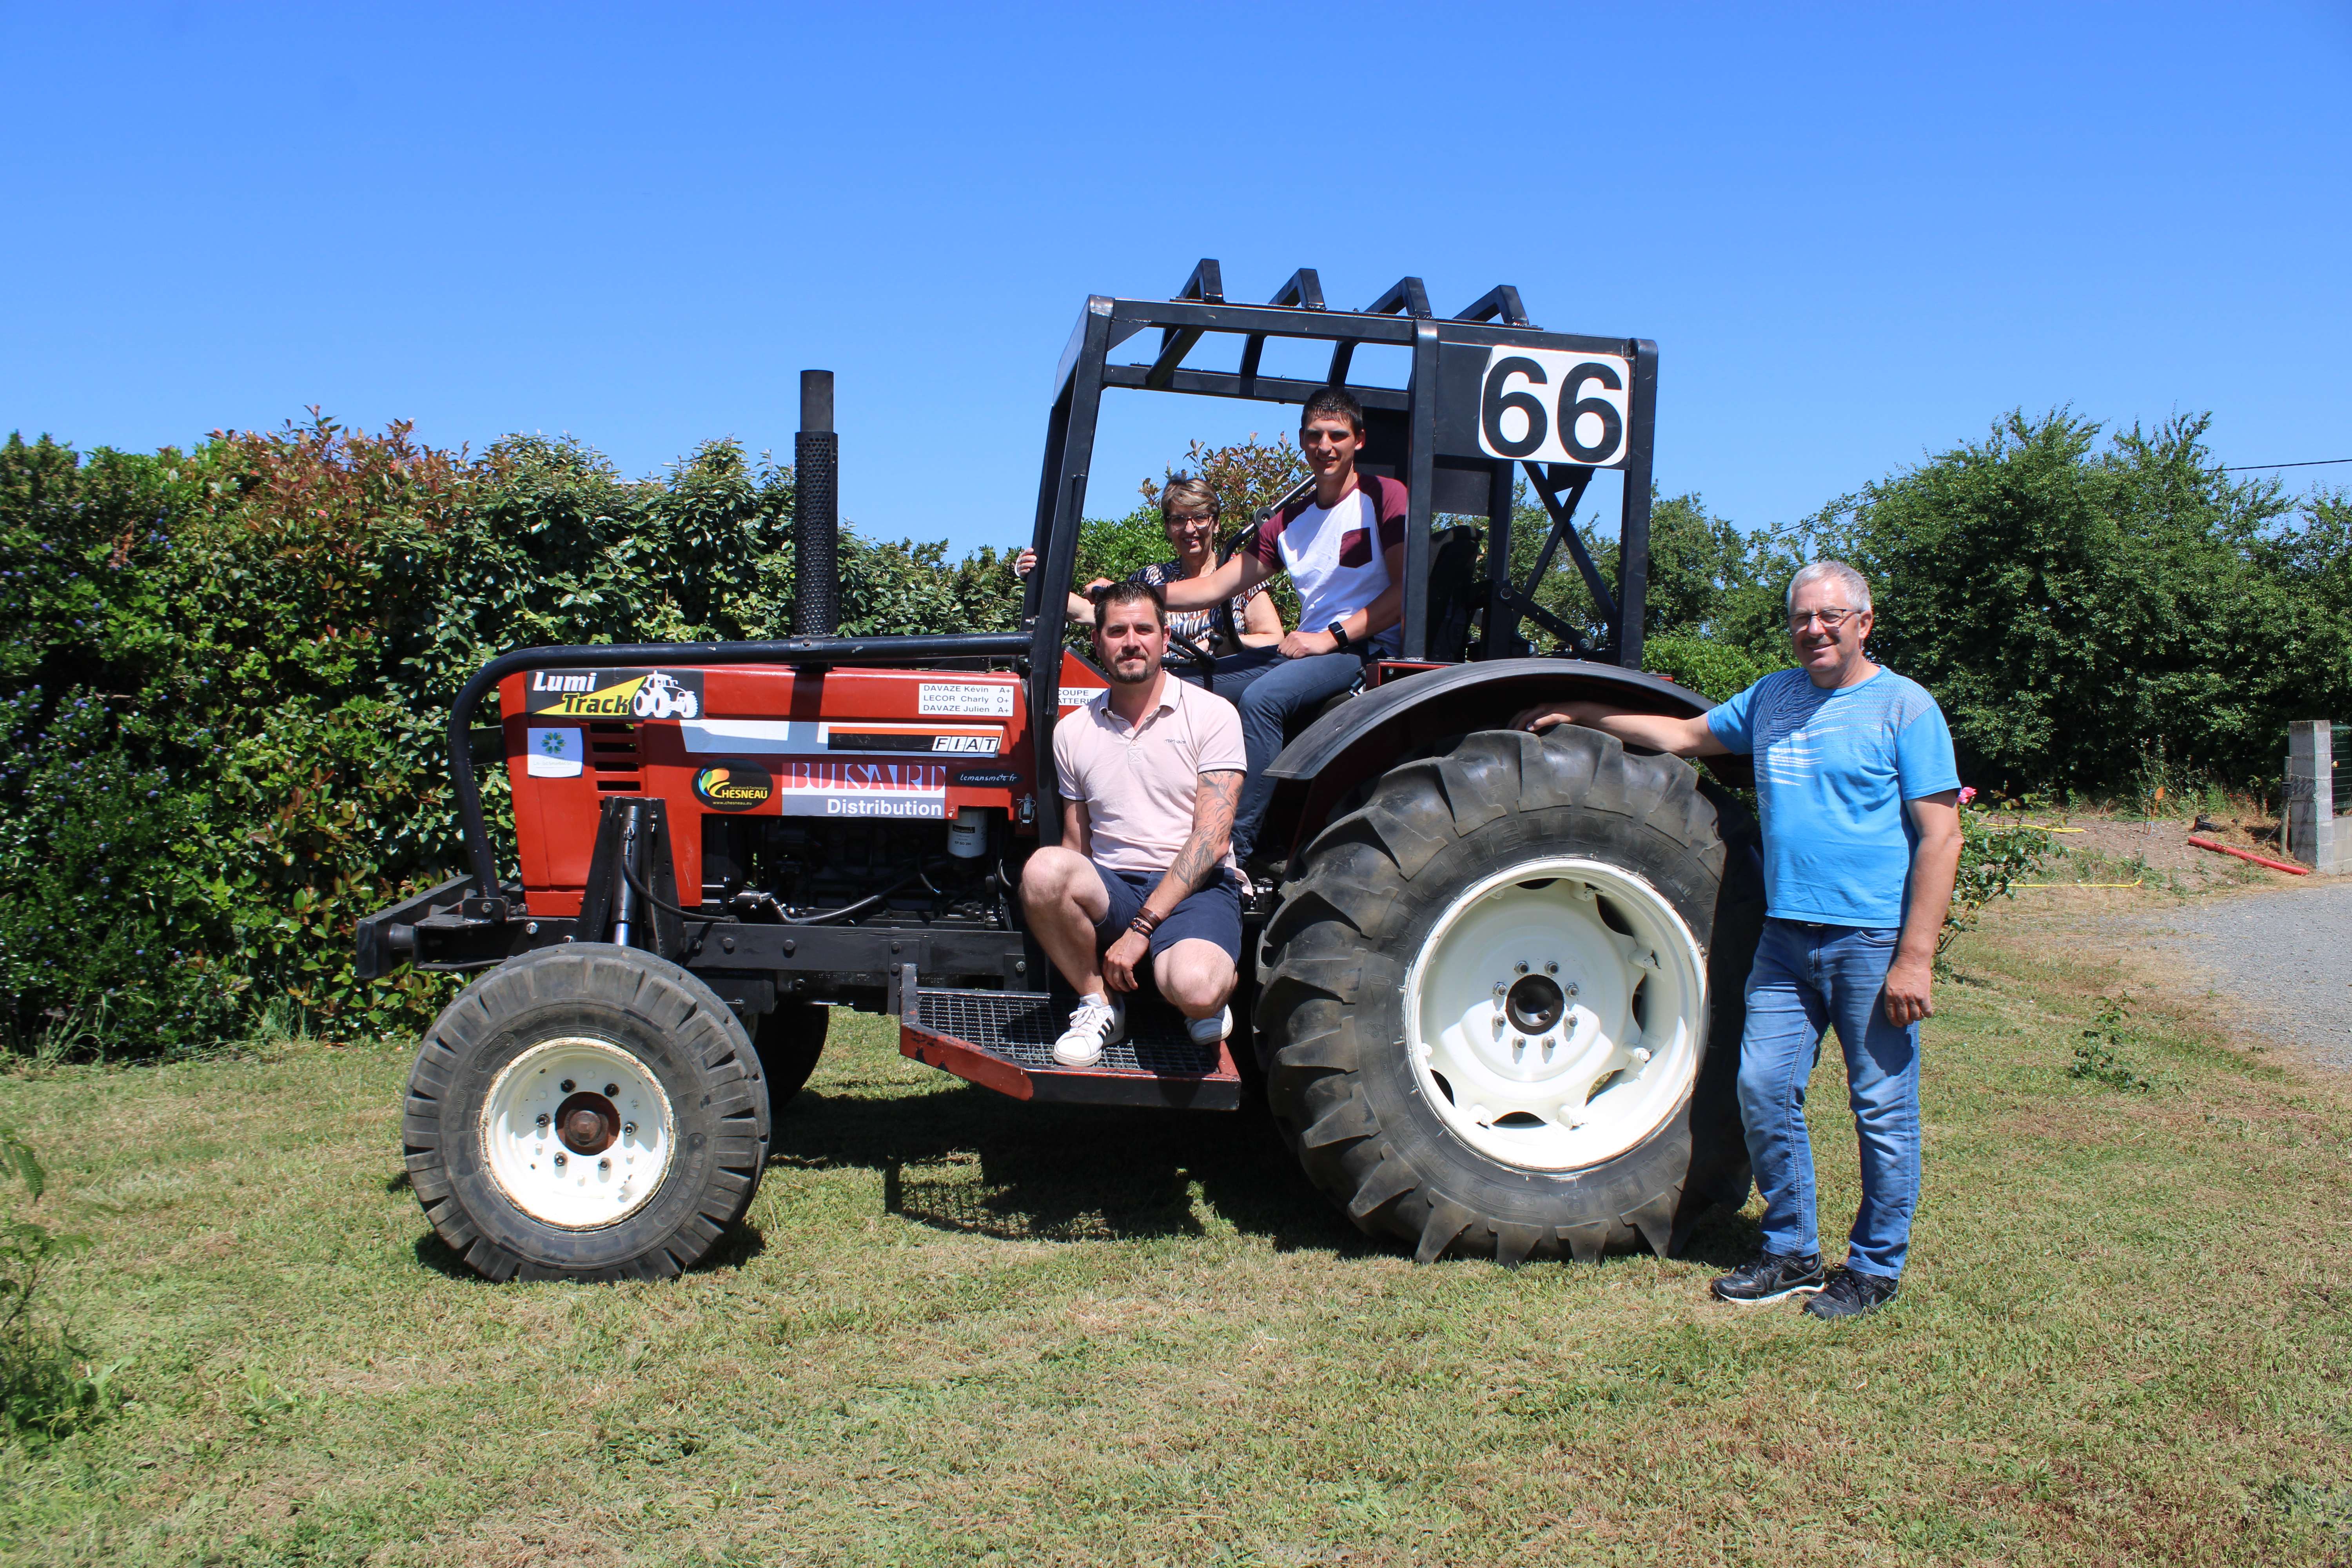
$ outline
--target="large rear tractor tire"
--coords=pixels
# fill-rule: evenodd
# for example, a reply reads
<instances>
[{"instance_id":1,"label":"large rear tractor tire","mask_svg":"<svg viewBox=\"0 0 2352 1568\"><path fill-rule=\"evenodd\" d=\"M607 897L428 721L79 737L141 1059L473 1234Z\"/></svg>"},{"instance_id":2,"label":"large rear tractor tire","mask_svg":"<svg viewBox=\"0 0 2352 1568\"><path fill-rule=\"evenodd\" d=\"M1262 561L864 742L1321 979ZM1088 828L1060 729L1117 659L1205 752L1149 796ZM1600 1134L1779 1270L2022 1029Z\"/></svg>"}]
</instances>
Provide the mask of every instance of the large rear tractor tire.
<instances>
[{"instance_id":1,"label":"large rear tractor tire","mask_svg":"<svg viewBox=\"0 0 2352 1568\"><path fill-rule=\"evenodd\" d=\"M754 1037L768 1089L771 1114L779 1113L807 1082L818 1061L826 1040L831 1009L818 1004L786 1001L761 1018Z\"/></svg>"},{"instance_id":2,"label":"large rear tractor tire","mask_svg":"<svg viewBox=\"0 0 2352 1568\"><path fill-rule=\"evenodd\" d=\"M505 963L474 983L446 1009L425 1037L411 1074L402 1131L411 1184L437 1235L473 1268L493 1280L667 1279L703 1258L750 1206L769 1149L769 1098L759 1059L740 1022L705 983L679 966L639 949L582 942L541 951Z\"/></svg>"},{"instance_id":3,"label":"large rear tractor tire","mask_svg":"<svg viewBox=\"0 0 2352 1568\"><path fill-rule=\"evenodd\" d=\"M1735 1094L1744 983L1762 926L1762 889L1754 824L1744 808L1679 759L1632 753L1596 731L1564 726L1543 736L1496 730L1465 736L1442 753L1397 765L1307 848L1266 933L1258 1020L1271 1110L1310 1178L1365 1231L1408 1240L1423 1262L1451 1253L1516 1264L1538 1256L1591 1260L1641 1242L1667 1256L1709 1204L1743 1204L1750 1177Z\"/></svg>"}]
</instances>

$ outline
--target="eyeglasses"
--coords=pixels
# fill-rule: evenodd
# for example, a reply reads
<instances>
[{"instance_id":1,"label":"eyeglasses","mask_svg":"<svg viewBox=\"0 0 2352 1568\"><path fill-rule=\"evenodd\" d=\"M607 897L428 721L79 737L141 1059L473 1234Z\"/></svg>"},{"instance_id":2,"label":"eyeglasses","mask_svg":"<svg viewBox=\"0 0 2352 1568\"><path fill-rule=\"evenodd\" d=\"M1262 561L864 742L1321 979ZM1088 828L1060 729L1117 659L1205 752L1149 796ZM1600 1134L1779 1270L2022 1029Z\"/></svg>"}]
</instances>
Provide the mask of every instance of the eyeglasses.
<instances>
[{"instance_id":1,"label":"eyeglasses","mask_svg":"<svg viewBox=\"0 0 2352 1568\"><path fill-rule=\"evenodd\" d=\"M1216 520L1213 514L1171 514L1167 521L1181 525L1191 526L1207 523L1213 523Z\"/></svg>"},{"instance_id":2,"label":"eyeglasses","mask_svg":"<svg viewBox=\"0 0 2352 1568\"><path fill-rule=\"evenodd\" d=\"M1851 608L1825 608L1818 611L1790 614L1787 618L1789 629L1792 634L1803 631L1811 621L1818 619L1824 630L1834 633L1850 618L1860 612Z\"/></svg>"}]
</instances>

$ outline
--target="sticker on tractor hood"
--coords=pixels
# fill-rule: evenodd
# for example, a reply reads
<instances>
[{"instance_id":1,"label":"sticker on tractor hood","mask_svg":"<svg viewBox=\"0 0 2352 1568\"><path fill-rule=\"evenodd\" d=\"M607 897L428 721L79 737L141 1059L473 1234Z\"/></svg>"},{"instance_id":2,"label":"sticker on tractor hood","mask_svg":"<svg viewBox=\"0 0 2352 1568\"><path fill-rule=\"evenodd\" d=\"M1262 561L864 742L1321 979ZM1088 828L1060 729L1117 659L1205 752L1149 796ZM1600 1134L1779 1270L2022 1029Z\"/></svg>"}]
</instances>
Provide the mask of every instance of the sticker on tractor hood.
<instances>
[{"instance_id":1,"label":"sticker on tractor hood","mask_svg":"<svg viewBox=\"0 0 2352 1568\"><path fill-rule=\"evenodd\" d=\"M578 777L583 773L585 753L583 731L576 728L533 728L527 729L526 775L533 777Z\"/></svg>"},{"instance_id":2,"label":"sticker on tractor hood","mask_svg":"<svg viewBox=\"0 0 2352 1568\"><path fill-rule=\"evenodd\" d=\"M828 725L825 739L827 752L958 753L993 755L999 752L1001 732L997 728L943 731L939 727L882 729L852 723Z\"/></svg>"},{"instance_id":3,"label":"sticker on tractor hood","mask_svg":"<svg viewBox=\"0 0 2352 1568\"><path fill-rule=\"evenodd\" d=\"M948 770L945 763L835 761L812 758L781 761L775 768L776 790L782 815L840 817L943 818Z\"/></svg>"},{"instance_id":4,"label":"sticker on tractor hood","mask_svg":"<svg viewBox=\"0 0 2352 1568\"><path fill-rule=\"evenodd\" d=\"M536 669L527 675L525 710L529 714L622 721L654 719L695 719L702 710L703 672L698 669L614 668L611 669Z\"/></svg>"},{"instance_id":5,"label":"sticker on tractor hood","mask_svg":"<svg viewBox=\"0 0 2352 1568\"><path fill-rule=\"evenodd\" d=\"M1007 684L943 683L924 682L919 686L919 712L925 716L1010 717L1014 711L1013 686Z\"/></svg>"},{"instance_id":6,"label":"sticker on tractor hood","mask_svg":"<svg viewBox=\"0 0 2352 1568\"><path fill-rule=\"evenodd\" d=\"M1002 727L960 726L932 722L887 721L842 721L721 719L686 721L679 726L685 750L697 753L788 755L856 752L961 753L980 756L996 755L1003 748Z\"/></svg>"},{"instance_id":7,"label":"sticker on tractor hood","mask_svg":"<svg viewBox=\"0 0 2352 1568\"><path fill-rule=\"evenodd\" d=\"M965 769L952 775L955 786L961 788L1010 787L1019 784L1023 776L1018 771L1011 769Z\"/></svg>"},{"instance_id":8,"label":"sticker on tractor hood","mask_svg":"<svg viewBox=\"0 0 2352 1568\"><path fill-rule=\"evenodd\" d=\"M767 802L775 793L774 778L761 764L741 759L727 759L703 766L695 774L692 788L697 799L716 810L727 812L749 811Z\"/></svg>"}]
</instances>

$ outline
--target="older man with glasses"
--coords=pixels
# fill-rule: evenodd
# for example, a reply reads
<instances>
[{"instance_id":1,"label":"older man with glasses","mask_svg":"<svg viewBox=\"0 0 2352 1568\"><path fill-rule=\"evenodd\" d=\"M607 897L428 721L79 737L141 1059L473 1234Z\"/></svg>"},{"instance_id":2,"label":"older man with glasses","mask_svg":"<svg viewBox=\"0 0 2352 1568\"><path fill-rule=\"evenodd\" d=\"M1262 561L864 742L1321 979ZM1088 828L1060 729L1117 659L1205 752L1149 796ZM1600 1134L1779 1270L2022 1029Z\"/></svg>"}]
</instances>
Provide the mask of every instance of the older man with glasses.
<instances>
[{"instance_id":1,"label":"older man with glasses","mask_svg":"<svg viewBox=\"0 0 2352 1568\"><path fill-rule=\"evenodd\" d=\"M1850 565L1824 560L1799 570L1789 587L1788 624L1799 668L1771 674L1706 714L1688 719L1612 712L1599 703L1554 704L1522 711L1514 725L1535 731L1563 721L1590 725L1634 744L1683 756L1754 754L1767 881L1767 924L1745 992L1748 1009L1738 1081L1748 1147L1765 1208L1759 1257L1712 1284L1717 1300L1745 1305L1809 1295L1806 1310L1818 1318L1848 1318L1895 1297L1919 1192L1922 1162L1918 1089L1920 1020L1932 1016L1931 969L1961 849L1954 752L1945 718L1926 689L1871 661L1864 651L1874 623L1869 583ZM1862 1197L1843 1268L1831 1277L1817 1247L1813 1161L1803 1107L1826 1026L1837 1030L1861 1151Z\"/></svg>"}]
</instances>

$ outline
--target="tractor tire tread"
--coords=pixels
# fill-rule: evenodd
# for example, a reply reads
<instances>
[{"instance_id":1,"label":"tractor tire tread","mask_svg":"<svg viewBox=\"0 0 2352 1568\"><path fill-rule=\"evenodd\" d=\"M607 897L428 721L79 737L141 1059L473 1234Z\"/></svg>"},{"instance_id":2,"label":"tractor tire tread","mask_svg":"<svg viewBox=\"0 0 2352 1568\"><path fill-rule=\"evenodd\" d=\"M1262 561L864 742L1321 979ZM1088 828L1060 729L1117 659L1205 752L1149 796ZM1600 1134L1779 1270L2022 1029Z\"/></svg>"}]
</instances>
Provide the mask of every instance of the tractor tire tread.
<instances>
[{"instance_id":1,"label":"tractor tire tread","mask_svg":"<svg viewBox=\"0 0 2352 1568\"><path fill-rule=\"evenodd\" d=\"M691 972L637 950L581 944L535 951L487 973L449 1004L426 1035L412 1068L402 1122L404 1168L429 1224L449 1251L487 1279L592 1280L672 1278L705 1257L747 1211L756 1193L770 1142L769 1099L751 1042L730 1011ZM689 1110L696 1129L682 1134L679 1168L700 1162L699 1186L680 1204L661 1193L626 1217L589 1236L614 1235L631 1255L604 1260L531 1257L489 1233L466 1203L475 1165L446 1118L466 1112L467 1062L543 1009L609 1008L666 1041L696 1081ZM510 1233L528 1229L528 1218L517 1211L501 1218Z\"/></svg>"},{"instance_id":2,"label":"tractor tire tread","mask_svg":"<svg viewBox=\"0 0 2352 1568\"><path fill-rule=\"evenodd\" d=\"M1493 730L1454 738L1389 769L1294 860L1294 875L1264 934L1256 1026L1268 1068L1267 1106L1311 1181L1365 1233L1411 1243L1416 1260L1477 1255L1512 1265L1538 1257L1591 1260L1645 1243L1663 1256L1687 1233L1689 1217L1706 1203L1744 1201L1748 1173L1727 1073L1737 1069L1737 1033L1725 1042L1727 970L1734 1000L1762 917L1753 824L1729 795L1675 757L1633 753L1594 729L1563 727L1544 736ZM1687 923L1708 963L1716 1020L1691 1095L1657 1131L1603 1167L1634 1164L1605 1188L1626 1197L1569 1225L1483 1205L1456 1160L1423 1133L1385 1121L1365 1076L1403 1049L1378 1009L1400 1006L1412 955L1397 951L1416 914L1416 879L1452 849L1444 874L1459 882L1557 846L1558 808L1573 807L1594 830L1676 873L1663 892L1701 917Z\"/></svg>"}]
</instances>

